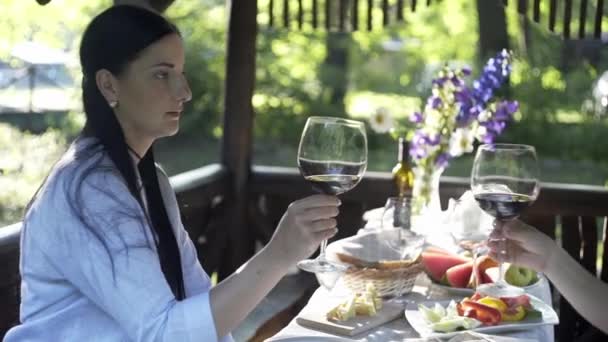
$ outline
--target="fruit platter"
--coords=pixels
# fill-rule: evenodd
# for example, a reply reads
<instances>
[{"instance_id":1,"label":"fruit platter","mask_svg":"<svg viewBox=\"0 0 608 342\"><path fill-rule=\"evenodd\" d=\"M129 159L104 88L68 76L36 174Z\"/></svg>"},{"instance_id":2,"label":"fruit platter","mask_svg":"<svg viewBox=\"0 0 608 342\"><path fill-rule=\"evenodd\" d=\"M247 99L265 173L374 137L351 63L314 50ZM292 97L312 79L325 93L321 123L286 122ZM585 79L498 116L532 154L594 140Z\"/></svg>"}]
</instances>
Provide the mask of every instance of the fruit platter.
<instances>
[{"instance_id":1,"label":"fruit platter","mask_svg":"<svg viewBox=\"0 0 608 342\"><path fill-rule=\"evenodd\" d=\"M467 297L461 300L422 303L418 304L410 303L406 309L405 316L413 328L423 337L447 337L463 330L467 330L492 333L514 330L523 330L543 325L553 325L559 323L557 315L553 309L536 297L526 294L514 297L492 297L474 293L471 297Z\"/></svg>"},{"instance_id":2,"label":"fruit platter","mask_svg":"<svg viewBox=\"0 0 608 342\"><path fill-rule=\"evenodd\" d=\"M486 255L478 257L476 261L477 266L475 269L473 258L465 253L461 254L457 254L437 247L429 246L421 253L421 260L426 274L431 280L434 286L446 289L449 292L462 295L469 295L473 293L476 284L482 284L493 283L498 277L498 265L497 261ZM536 284L540 279L538 274L534 270L505 263L505 278L506 282L512 285L525 288Z\"/></svg>"}]
</instances>

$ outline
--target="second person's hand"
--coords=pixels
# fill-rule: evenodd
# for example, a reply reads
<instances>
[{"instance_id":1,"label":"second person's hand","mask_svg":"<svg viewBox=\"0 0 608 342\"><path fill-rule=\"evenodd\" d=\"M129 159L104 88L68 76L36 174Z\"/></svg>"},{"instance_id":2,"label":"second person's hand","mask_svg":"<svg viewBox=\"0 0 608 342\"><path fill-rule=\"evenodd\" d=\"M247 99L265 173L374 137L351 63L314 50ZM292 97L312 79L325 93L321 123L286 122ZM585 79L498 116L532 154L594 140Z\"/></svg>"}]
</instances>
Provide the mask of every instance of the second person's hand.
<instances>
[{"instance_id":1,"label":"second person's hand","mask_svg":"<svg viewBox=\"0 0 608 342\"><path fill-rule=\"evenodd\" d=\"M506 239L505 245L506 247L506 252L503 256L504 261L523 266L529 267L542 272L546 270L548 263L551 259L557 246L550 238L533 227L519 220L513 220L509 221L496 221L496 224L501 226L501 230L494 231L502 231L502 237ZM495 240L501 237L493 233L488 243L489 252L492 257L498 258L498 254L499 242Z\"/></svg>"}]
</instances>

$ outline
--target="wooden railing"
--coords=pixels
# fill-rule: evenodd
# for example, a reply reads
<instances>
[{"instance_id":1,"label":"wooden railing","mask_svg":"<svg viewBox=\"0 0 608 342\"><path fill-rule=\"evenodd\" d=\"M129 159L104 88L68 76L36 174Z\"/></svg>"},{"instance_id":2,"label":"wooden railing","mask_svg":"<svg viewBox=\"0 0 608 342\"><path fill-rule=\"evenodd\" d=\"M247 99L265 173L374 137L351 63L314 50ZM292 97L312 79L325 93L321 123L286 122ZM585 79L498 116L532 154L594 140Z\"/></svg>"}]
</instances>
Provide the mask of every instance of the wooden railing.
<instances>
[{"instance_id":1,"label":"wooden railing","mask_svg":"<svg viewBox=\"0 0 608 342\"><path fill-rule=\"evenodd\" d=\"M398 0L391 1L387 0L378 1L368 0L313 0L310 6L304 6L303 0L269 0L268 5L264 7L259 7L259 11L266 14L268 19L267 24L270 27L296 28L301 30L305 25L309 25L314 29L324 29L328 31L334 31L347 32L361 30L373 31L374 23L382 23L382 26L404 21L404 14L408 11L415 12L419 6L431 6L441 0L410 1ZM546 6L541 6L541 0L519 0L513 1L519 14L539 23L544 23L551 32L558 32L566 39L574 38L583 39L593 38L601 40L602 30L602 21L605 14L604 9L604 0L582 0L576 1L568 0L562 1L550 0ZM495 0L497 7L501 3L505 6L510 5L508 0Z\"/></svg>"},{"instance_id":2,"label":"wooden railing","mask_svg":"<svg viewBox=\"0 0 608 342\"><path fill-rule=\"evenodd\" d=\"M598 242L602 243L604 251L608 250L605 228L603 234L598 234L598 226L608 215L608 189L595 186L543 183L541 192L536 202L526 213L523 220L537 227L552 238L561 237L558 241L571 255L593 274L597 274L596 259L601 256L604 266L600 275L603 281L608 281L608 252L598 256ZM261 230L260 236L269 236L278 219L290 201L312 193L310 185L306 183L296 169L254 166L250 184L251 196L263 211L256 227ZM362 214L367 210L382 206L387 196L393 192L394 188L390 174L369 172L354 190L343 195L338 224L340 231L336 238L340 238L352 235L363 225ZM559 341L575 341L582 335L599 332L589 328L589 324L579 316L565 299L559 298L560 323L555 330ZM442 177L440 187L441 198L445 209L449 197L457 198L470 187L468 178Z\"/></svg>"},{"instance_id":3,"label":"wooden railing","mask_svg":"<svg viewBox=\"0 0 608 342\"><path fill-rule=\"evenodd\" d=\"M230 192L229 174L221 165L212 165L172 177L171 182L177 194L184 223L198 250L203 267L209 272L221 270L226 274L232 271L223 261L234 253L229 236L230 232L225 228L230 215L227 196ZM598 240L606 247L606 242L602 234L598 234L597 219L608 216L608 190L600 187L544 183L538 200L528 211L525 220L537 226L552 238L560 228L562 246L576 259L592 272L596 272L595 266ZM297 169L276 167L254 166L248 180L248 210L248 225L240 228L252 232L253 240L247 242L253 245L256 239L264 244L269 240L281 216L290 202L313 193L309 184L304 181ZM337 218L340 231L336 239L352 235L363 225L362 214L367 210L382 206L386 198L394 189L390 175L386 173L368 172L360 184L352 191L342 196L341 215ZM0 339L7 329L18 322L19 284L18 262L19 250L19 224L0 229ZM562 298L559 303L561 322L556 331L560 341L572 341L586 330L587 325ZM443 204L451 197L458 197L469 188L468 179L443 176L440 187ZM607 280L608 266L602 270L601 278ZM608 265L607 254L603 255L604 265Z\"/></svg>"}]
</instances>

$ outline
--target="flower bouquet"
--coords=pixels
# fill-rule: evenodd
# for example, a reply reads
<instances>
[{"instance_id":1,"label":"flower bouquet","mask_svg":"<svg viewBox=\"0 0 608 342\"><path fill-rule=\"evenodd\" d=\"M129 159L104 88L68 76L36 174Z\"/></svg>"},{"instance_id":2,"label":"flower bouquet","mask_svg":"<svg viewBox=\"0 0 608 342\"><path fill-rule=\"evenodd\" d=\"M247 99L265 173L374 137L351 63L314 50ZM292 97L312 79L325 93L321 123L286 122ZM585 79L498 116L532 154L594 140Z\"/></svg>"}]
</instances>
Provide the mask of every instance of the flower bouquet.
<instances>
[{"instance_id":1,"label":"flower bouquet","mask_svg":"<svg viewBox=\"0 0 608 342\"><path fill-rule=\"evenodd\" d=\"M438 188L439 178L451 159L473 151L475 140L485 143L492 143L496 136L500 135L519 107L516 101L494 100L494 92L504 84L511 71L512 54L506 50L502 50L495 57L488 60L480 77L469 85L465 81L472 74L469 68L458 69L444 66L432 82L432 94L427 100L423 111L413 113L409 118L414 128L409 134L410 144L410 155L414 164L413 215L423 215L426 208L432 211L440 210ZM378 124L378 117L381 117L385 127L387 122L393 123L392 119L386 117L386 113L378 113L372 117L372 128Z\"/></svg>"}]
</instances>

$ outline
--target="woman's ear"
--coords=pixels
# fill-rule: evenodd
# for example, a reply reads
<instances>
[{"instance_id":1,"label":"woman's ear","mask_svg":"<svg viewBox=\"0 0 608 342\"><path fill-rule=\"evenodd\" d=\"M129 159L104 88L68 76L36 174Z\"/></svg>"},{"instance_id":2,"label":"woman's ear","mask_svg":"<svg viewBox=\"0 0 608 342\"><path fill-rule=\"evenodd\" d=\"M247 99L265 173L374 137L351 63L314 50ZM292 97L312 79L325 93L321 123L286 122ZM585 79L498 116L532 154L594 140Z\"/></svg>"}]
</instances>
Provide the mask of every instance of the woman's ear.
<instances>
[{"instance_id":1,"label":"woman's ear","mask_svg":"<svg viewBox=\"0 0 608 342\"><path fill-rule=\"evenodd\" d=\"M102 95L110 106L114 108L118 102L118 83L116 77L109 71L105 69L101 69L96 72L96 84Z\"/></svg>"}]
</instances>

